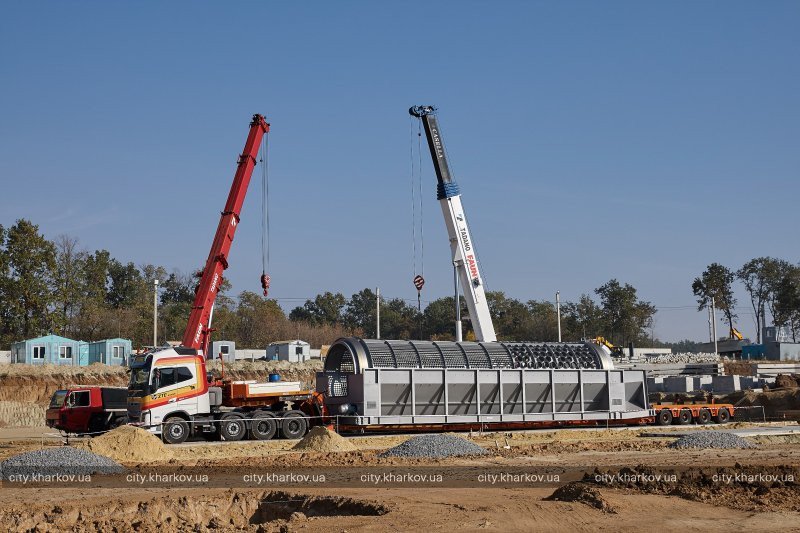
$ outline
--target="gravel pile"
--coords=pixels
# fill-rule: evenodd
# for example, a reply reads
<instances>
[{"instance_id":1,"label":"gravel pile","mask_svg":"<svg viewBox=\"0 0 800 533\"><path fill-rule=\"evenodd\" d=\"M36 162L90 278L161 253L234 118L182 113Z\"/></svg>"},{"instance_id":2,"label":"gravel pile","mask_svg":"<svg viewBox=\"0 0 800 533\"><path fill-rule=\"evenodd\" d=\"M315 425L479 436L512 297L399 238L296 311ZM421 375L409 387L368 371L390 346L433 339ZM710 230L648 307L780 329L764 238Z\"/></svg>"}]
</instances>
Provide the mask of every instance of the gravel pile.
<instances>
[{"instance_id":1,"label":"gravel pile","mask_svg":"<svg viewBox=\"0 0 800 533\"><path fill-rule=\"evenodd\" d=\"M729 432L721 431L696 431L678 439L668 446L672 448L684 449L688 448L701 449L706 448L729 449L743 449L756 448L756 446L738 435Z\"/></svg>"},{"instance_id":2,"label":"gravel pile","mask_svg":"<svg viewBox=\"0 0 800 533\"><path fill-rule=\"evenodd\" d=\"M463 438L454 435L444 434L432 434L428 435L421 435L413 437L399 445L380 454L379 457L396 457L439 458L461 456L469 456L482 455L488 453L485 449Z\"/></svg>"},{"instance_id":3,"label":"gravel pile","mask_svg":"<svg viewBox=\"0 0 800 533\"><path fill-rule=\"evenodd\" d=\"M650 355L646 356L646 362L652 364L691 364L714 363L720 362L720 358L718 355L711 353L677 353L673 354L666 354Z\"/></svg>"},{"instance_id":4,"label":"gravel pile","mask_svg":"<svg viewBox=\"0 0 800 533\"><path fill-rule=\"evenodd\" d=\"M105 474L114 474L124 472L124 468L112 459L81 449L63 446L32 451L13 456L0 463L0 479L20 481L20 476L29 476L28 480L35 481L31 476L59 476ZM45 478L39 481L47 481Z\"/></svg>"}]
</instances>

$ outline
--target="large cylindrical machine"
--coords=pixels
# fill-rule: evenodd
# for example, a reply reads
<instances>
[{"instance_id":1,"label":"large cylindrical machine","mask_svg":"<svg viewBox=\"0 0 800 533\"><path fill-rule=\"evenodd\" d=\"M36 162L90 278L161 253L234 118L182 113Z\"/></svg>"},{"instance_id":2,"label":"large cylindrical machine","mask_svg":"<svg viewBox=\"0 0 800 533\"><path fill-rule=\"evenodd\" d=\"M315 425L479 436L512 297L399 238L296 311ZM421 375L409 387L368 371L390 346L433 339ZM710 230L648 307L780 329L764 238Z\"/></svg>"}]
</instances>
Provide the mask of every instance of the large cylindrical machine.
<instances>
[{"instance_id":1,"label":"large cylindrical machine","mask_svg":"<svg viewBox=\"0 0 800 533\"><path fill-rule=\"evenodd\" d=\"M350 337L337 340L329 349L325 362L325 372L361 373L368 368L441 368L464 369L613 369L613 362L606 352L592 343L481 342L421 341L363 339Z\"/></svg>"},{"instance_id":2,"label":"large cylindrical machine","mask_svg":"<svg viewBox=\"0 0 800 533\"><path fill-rule=\"evenodd\" d=\"M498 427L530 427L537 424L560 424L569 422L602 423L649 416L644 371L615 370L609 353L594 343L474 342L377 340L352 338L339 338L328 350L323 371L317 374L317 391L322 392L327 411L336 417L337 424L362 430L401 425L408 429L427 427L478 427L482 424L492 424Z\"/></svg>"}]
</instances>

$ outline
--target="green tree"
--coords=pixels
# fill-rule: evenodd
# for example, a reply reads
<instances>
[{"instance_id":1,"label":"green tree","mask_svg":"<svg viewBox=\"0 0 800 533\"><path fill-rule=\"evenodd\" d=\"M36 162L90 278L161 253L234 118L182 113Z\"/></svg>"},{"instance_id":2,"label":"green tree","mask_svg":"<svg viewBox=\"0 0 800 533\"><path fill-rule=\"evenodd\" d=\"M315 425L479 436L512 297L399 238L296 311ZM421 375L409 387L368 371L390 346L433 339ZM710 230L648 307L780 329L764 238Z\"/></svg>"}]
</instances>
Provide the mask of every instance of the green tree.
<instances>
[{"instance_id":1,"label":"green tree","mask_svg":"<svg viewBox=\"0 0 800 533\"><path fill-rule=\"evenodd\" d=\"M78 248L78 239L70 236L60 235L55 239L56 257L54 275L54 299L57 311L54 317L54 325L61 334L67 337L75 336L77 332L76 319L84 299L86 278L85 271L87 253Z\"/></svg>"},{"instance_id":2,"label":"green tree","mask_svg":"<svg viewBox=\"0 0 800 533\"><path fill-rule=\"evenodd\" d=\"M185 303L192 304L195 297L195 288L196 284L193 278L178 271L173 271L161 285L160 303L163 305L179 303Z\"/></svg>"},{"instance_id":3,"label":"green tree","mask_svg":"<svg viewBox=\"0 0 800 533\"><path fill-rule=\"evenodd\" d=\"M766 281L768 295L766 305L774 323L777 312L776 307L781 286L787 276L794 267L792 264L785 260L780 259L776 259L771 268L767 270Z\"/></svg>"},{"instance_id":4,"label":"green tree","mask_svg":"<svg viewBox=\"0 0 800 533\"><path fill-rule=\"evenodd\" d=\"M775 275L779 270L779 260L768 257L760 257L751 260L746 263L736 272L736 276L742 281L749 295L754 312L754 317L757 334L757 343L762 343L762 325L764 317L765 305L770 299L771 282Z\"/></svg>"},{"instance_id":5,"label":"green tree","mask_svg":"<svg viewBox=\"0 0 800 533\"><path fill-rule=\"evenodd\" d=\"M603 322L602 311L595 301L588 294L582 294L578 302L568 302L562 305L562 313L564 318L562 320L562 337L576 341L580 339L588 339L603 335Z\"/></svg>"},{"instance_id":6,"label":"green tree","mask_svg":"<svg viewBox=\"0 0 800 533\"><path fill-rule=\"evenodd\" d=\"M366 288L352 295L345 305L343 315L343 323L345 327L352 329L360 329L368 335L374 335L376 331L376 304L377 296L375 292L368 288Z\"/></svg>"},{"instance_id":7,"label":"green tree","mask_svg":"<svg viewBox=\"0 0 800 533\"><path fill-rule=\"evenodd\" d=\"M108 267L109 285L106 300L109 305L114 308L131 307L137 302L137 298L141 298L141 291L144 290L145 283L141 273L132 262L123 264L115 259L111 259Z\"/></svg>"},{"instance_id":8,"label":"green tree","mask_svg":"<svg viewBox=\"0 0 800 533\"><path fill-rule=\"evenodd\" d=\"M528 340L532 329L532 321L528 308L518 300L507 297L503 291L488 291L486 295L487 303L498 339L513 341Z\"/></svg>"},{"instance_id":9,"label":"green tree","mask_svg":"<svg viewBox=\"0 0 800 533\"><path fill-rule=\"evenodd\" d=\"M736 298L734 296L732 285L736 275L725 266L718 263L711 263L700 277L696 278L692 284L692 289L698 303L698 311L710 307L713 297L715 307L723 312L730 330L734 326Z\"/></svg>"},{"instance_id":10,"label":"green tree","mask_svg":"<svg viewBox=\"0 0 800 533\"><path fill-rule=\"evenodd\" d=\"M0 224L0 327L0 347L4 347L15 340L12 334L12 311L11 306L4 304L9 301L11 280L10 277L10 270L8 262L8 255L6 251L6 229Z\"/></svg>"},{"instance_id":11,"label":"green tree","mask_svg":"<svg viewBox=\"0 0 800 533\"><path fill-rule=\"evenodd\" d=\"M423 311L422 318L424 325L424 337L433 340L455 340L455 300L453 296L448 296L431 301ZM465 300L461 296L459 299L461 308L462 326L462 334L466 335L466 327L463 323L463 319L468 316Z\"/></svg>"},{"instance_id":12,"label":"green tree","mask_svg":"<svg viewBox=\"0 0 800 533\"><path fill-rule=\"evenodd\" d=\"M636 288L628 284L622 285L615 279L613 279L595 290L600 298L601 314L606 333L605 337L616 345L623 346L630 342L641 344L647 342L648 336L646 331L651 325L656 308L649 302L638 300Z\"/></svg>"},{"instance_id":13,"label":"green tree","mask_svg":"<svg viewBox=\"0 0 800 533\"><path fill-rule=\"evenodd\" d=\"M51 326L49 314L49 309L53 303L52 293L56 251L54 245L39 233L39 227L24 219L20 219L6 232L5 257L4 261L7 271L7 277L5 281L5 305L9 307L9 336L19 340L46 334Z\"/></svg>"},{"instance_id":14,"label":"green tree","mask_svg":"<svg viewBox=\"0 0 800 533\"><path fill-rule=\"evenodd\" d=\"M558 320L557 311L554 304L545 300L529 300L526 305L529 316L527 320L528 326L520 330L520 335L517 340L557 341L558 337ZM562 339L564 332L562 329Z\"/></svg>"},{"instance_id":15,"label":"green tree","mask_svg":"<svg viewBox=\"0 0 800 533\"><path fill-rule=\"evenodd\" d=\"M381 337L392 339L419 339L422 334L421 327L421 315L415 307L407 304L403 299L395 298L382 302L381 310Z\"/></svg>"},{"instance_id":16,"label":"green tree","mask_svg":"<svg viewBox=\"0 0 800 533\"><path fill-rule=\"evenodd\" d=\"M239 294L239 304L236 311L236 317L238 324L235 340L241 347L264 347L275 339L272 332L280 330L286 319L284 312L275 300L267 299L260 295L249 291L245 291Z\"/></svg>"},{"instance_id":17,"label":"green tree","mask_svg":"<svg viewBox=\"0 0 800 533\"><path fill-rule=\"evenodd\" d=\"M793 342L797 342L797 340L800 335L800 266L790 265L785 271L783 276L776 288L776 299L774 315L774 322L776 326L785 326L789 328L792 334Z\"/></svg>"},{"instance_id":18,"label":"green tree","mask_svg":"<svg viewBox=\"0 0 800 533\"><path fill-rule=\"evenodd\" d=\"M317 295L314 300L307 300L302 307L297 307L291 311L289 318L294 321L306 321L316 325L326 324L331 325L340 324L342 321L342 313L347 301L341 293L336 293L326 292L323 294Z\"/></svg>"}]
</instances>

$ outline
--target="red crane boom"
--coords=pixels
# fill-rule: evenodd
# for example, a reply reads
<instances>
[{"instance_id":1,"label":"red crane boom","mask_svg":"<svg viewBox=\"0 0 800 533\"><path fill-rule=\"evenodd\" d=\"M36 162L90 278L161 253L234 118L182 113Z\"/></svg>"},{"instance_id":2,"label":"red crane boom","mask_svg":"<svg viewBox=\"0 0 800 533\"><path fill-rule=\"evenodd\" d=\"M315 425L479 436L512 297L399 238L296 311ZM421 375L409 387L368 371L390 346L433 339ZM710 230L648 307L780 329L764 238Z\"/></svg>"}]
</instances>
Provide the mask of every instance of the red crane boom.
<instances>
[{"instance_id":1,"label":"red crane boom","mask_svg":"<svg viewBox=\"0 0 800 533\"><path fill-rule=\"evenodd\" d=\"M264 135L269 131L269 125L261 114L255 114L250 124L250 129L243 152L239 159L237 168L226 204L220 220L208 258L201 276L199 285L182 342L183 346L193 348L207 355L211 330L210 325L214 302L222 282L222 273L228 266L228 257L236 229L240 220L239 216L256 162L256 157Z\"/></svg>"}]
</instances>

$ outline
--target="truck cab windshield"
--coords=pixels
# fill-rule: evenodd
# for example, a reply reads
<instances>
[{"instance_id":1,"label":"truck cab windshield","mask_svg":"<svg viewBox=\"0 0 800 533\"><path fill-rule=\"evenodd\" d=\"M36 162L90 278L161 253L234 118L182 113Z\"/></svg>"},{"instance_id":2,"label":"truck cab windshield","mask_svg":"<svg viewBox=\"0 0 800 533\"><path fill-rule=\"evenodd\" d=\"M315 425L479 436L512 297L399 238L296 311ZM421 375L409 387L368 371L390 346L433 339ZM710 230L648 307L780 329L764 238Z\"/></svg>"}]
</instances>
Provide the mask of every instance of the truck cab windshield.
<instances>
[{"instance_id":1,"label":"truck cab windshield","mask_svg":"<svg viewBox=\"0 0 800 533\"><path fill-rule=\"evenodd\" d=\"M129 390L135 393L134 395L139 396L144 395L148 388L151 366L151 361L149 358L146 362L140 365L135 366L131 366L131 373L129 385Z\"/></svg>"}]
</instances>

